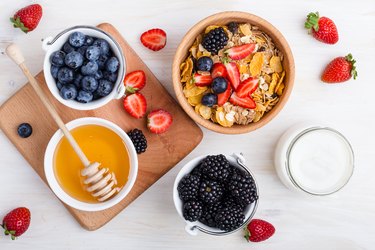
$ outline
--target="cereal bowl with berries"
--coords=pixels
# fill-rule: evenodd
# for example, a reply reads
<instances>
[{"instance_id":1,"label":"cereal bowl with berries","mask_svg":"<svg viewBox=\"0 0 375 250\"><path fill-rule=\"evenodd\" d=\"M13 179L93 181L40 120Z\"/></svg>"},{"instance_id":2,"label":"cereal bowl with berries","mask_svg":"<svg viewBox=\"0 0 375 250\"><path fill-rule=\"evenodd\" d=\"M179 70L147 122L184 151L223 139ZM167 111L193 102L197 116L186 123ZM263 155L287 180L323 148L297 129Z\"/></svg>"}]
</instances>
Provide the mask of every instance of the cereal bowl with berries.
<instances>
[{"instance_id":1,"label":"cereal bowl with berries","mask_svg":"<svg viewBox=\"0 0 375 250\"><path fill-rule=\"evenodd\" d=\"M262 127L278 114L285 104L292 90L294 78L294 62L292 53L286 40L278 30L264 19L248 13L240 12L223 12L208 17L197 24L186 34L178 48L173 63L173 83L178 101L191 118L201 125L216 132L231 134L245 133Z\"/></svg>"}]
</instances>

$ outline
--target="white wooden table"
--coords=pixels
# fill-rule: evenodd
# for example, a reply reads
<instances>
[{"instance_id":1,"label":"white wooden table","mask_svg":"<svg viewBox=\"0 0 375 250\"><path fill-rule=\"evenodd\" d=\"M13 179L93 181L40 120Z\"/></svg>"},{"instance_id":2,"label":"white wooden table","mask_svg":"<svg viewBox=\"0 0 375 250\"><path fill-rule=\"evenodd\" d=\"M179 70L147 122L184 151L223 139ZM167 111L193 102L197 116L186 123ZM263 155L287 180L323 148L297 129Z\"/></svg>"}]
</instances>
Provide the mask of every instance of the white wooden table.
<instances>
[{"instance_id":1,"label":"white wooden table","mask_svg":"<svg viewBox=\"0 0 375 250\"><path fill-rule=\"evenodd\" d=\"M89 232L82 229L7 139L0 130L0 215L1 219L11 208L23 205L29 207L32 213L32 222L28 232L15 242L0 236L0 249L228 249L375 249L375 172L374 161L375 139L375 84L374 80L375 64L375 0L346 1L336 0L283 0L253 1L247 0L193 1L189 0L85 1L38 1L43 5L44 15L39 27L33 32L26 35L11 29L7 19L15 10L32 2L24 0L17 1L1 0L1 5L0 40L14 40L22 47L32 72L36 74L41 70L44 55L40 40L45 37L56 34L67 27L82 24L96 25L101 22L109 22L115 25L172 95L171 66L175 50L183 36L192 25L208 15L225 10L242 10L261 16L275 25L284 35L290 44L295 57L296 67L295 87L288 103L279 115L266 127L245 135L221 135L203 129L205 138L196 149L112 221L97 231ZM241 232L225 237L215 237L202 234L194 238L184 232L184 223L177 215L172 200L172 184L179 169L190 159L203 154L243 152L260 185L260 202L256 216L272 222L276 228L276 234L267 242L250 245L242 237ZM275 173L273 166L273 152L276 141L285 129L297 122L311 119L330 123L347 136L353 145L356 157L355 173L347 186L337 194L322 198L303 196L291 192L282 185ZM340 85L325 85L319 79L322 69L331 58L350 53L358 60L359 79ZM333 19L337 24L340 35L340 42L333 46L321 44L307 35L303 25L306 14L316 10ZM0 55L0 105L13 95L27 80L5 55ZM156 54L144 48L139 40L140 34L147 29L161 26L168 34L168 45Z\"/></svg>"}]
</instances>

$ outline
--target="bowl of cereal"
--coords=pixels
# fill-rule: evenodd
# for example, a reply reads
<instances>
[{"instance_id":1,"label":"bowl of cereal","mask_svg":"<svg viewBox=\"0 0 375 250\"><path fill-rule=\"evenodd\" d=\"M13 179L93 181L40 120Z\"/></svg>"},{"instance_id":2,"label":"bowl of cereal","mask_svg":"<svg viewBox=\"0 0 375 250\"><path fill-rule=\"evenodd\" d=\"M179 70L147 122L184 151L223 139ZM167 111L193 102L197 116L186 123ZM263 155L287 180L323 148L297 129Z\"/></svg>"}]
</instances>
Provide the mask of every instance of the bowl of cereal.
<instances>
[{"instance_id":1,"label":"bowl of cereal","mask_svg":"<svg viewBox=\"0 0 375 250\"><path fill-rule=\"evenodd\" d=\"M286 103L291 93L294 81L295 69L293 56L287 41L279 31L271 24L259 17L245 12L230 11L215 14L204 19L191 28L184 37L177 50L174 59L172 69L173 84L177 99L184 110L195 122L213 131L226 134L237 134L249 132L262 127L270 121L279 113Z\"/></svg>"}]
</instances>

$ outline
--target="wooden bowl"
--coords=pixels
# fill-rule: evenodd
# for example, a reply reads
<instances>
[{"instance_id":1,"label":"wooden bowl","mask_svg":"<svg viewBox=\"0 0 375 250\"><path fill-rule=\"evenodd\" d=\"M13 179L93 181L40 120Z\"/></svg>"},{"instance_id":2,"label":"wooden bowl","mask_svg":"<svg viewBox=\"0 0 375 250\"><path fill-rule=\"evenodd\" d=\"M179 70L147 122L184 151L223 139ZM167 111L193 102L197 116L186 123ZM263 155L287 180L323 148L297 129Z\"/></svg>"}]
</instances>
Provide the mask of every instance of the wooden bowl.
<instances>
[{"instance_id":1,"label":"wooden bowl","mask_svg":"<svg viewBox=\"0 0 375 250\"><path fill-rule=\"evenodd\" d=\"M246 133L257 129L263 126L273 119L280 111L283 108L289 97L293 87L295 72L295 68L293 56L288 44L283 36L275 27L265 20L249 13L234 11L228 11L215 14L204 19L191 28L183 38L176 52L173 63L172 70L173 85L178 101L187 114L196 122L206 128L219 133L230 134L237 134ZM185 60L188 55L189 49L198 35L204 32L205 28L210 25L223 25L232 21L242 23L249 23L257 26L263 31L267 33L272 39L277 48L284 54L283 67L286 72L284 83L285 87L284 91L280 98L279 102L257 122L246 125L238 125L236 124L231 127L224 127L211 121L205 119L195 112L193 108L188 102L183 93L183 87L180 81L180 64Z\"/></svg>"}]
</instances>

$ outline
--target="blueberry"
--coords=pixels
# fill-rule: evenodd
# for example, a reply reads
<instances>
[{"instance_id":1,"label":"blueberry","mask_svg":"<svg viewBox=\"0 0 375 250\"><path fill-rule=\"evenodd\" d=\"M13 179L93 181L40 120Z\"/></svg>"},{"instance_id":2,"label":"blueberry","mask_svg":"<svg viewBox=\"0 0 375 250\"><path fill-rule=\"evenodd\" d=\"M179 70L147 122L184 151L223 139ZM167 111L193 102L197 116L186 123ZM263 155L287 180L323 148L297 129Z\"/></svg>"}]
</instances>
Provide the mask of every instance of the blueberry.
<instances>
[{"instance_id":1,"label":"blueberry","mask_svg":"<svg viewBox=\"0 0 375 250\"><path fill-rule=\"evenodd\" d=\"M64 65L64 59L66 55L66 53L62 51L56 51L51 54L50 59L51 64L55 66L60 67Z\"/></svg>"},{"instance_id":2,"label":"blueberry","mask_svg":"<svg viewBox=\"0 0 375 250\"><path fill-rule=\"evenodd\" d=\"M103 78L104 76L102 71L100 70L99 70L95 73L94 78L97 80L99 80Z\"/></svg>"},{"instance_id":3,"label":"blueberry","mask_svg":"<svg viewBox=\"0 0 375 250\"><path fill-rule=\"evenodd\" d=\"M211 58L206 56L202 56L204 57L200 57L197 61L197 69L201 71L210 71L213 65L213 62Z\"/></svg>"},{"instance_id":4,"label":"blueberry","mask_svg":"<svg viewBox=\"0 0 375 250\"><path fill-rule=\"evenodd\" d=\"M109 54L110 46L108 42L106 40L102 39L98 39L94 41L93 45L98 47L100 49L100 53L103 55L107 55Z\"/></svg>"},{"instance_id":5,"label":"blueberry","mask_svg":"<svg viewBox=\"0 0 375 250\"><path fill-rule=\"evenodd\" d=\"M208 93L204 95L203 96L201 102L202 104L206 106L211 107L216 104L217 104L218 98L216 94Z\"/></svg>"},{"instance_id":6,"label":"blueberry","mask_svg":"<svg viewBox=\"0 0 375 250\"><path fill-rule=\"evenodd\" d=\"M71 45L76 48L83 46L85 42L86 37L85 36L82 32L73 32L69 37L69 41L70 45Z\"/></svg>"},{"instance_id":7,"label":"blueberry","mask_svg":"<svg viewBox=\"0 0 375 250\"><path fill-rule=\"evenodd\" d=\"M104 78L114 83L116 82L118 74L117 73L113 73L106 71L104 71L103 75L103 79Z\"/></svg>"},{"instance_id":8,"label":"blueberry","mask_svg":"<svg viewBox=\"0 0 375 250\"><path fill-rule=\"evenodd\" d=\"M85 43L83 43L87 46L88 46L92 45L95 39L93 37L86 35Z\"/></svg>"},{"instance_id":9,"label":"blueberry","mask_svg":"<svg viewBox=\"0 0 375 250\"><path fill-rule=\"evenodd\" d=\"M17 131L19 136L23 138L28 138L32 133L32 128L30 124L28 123L23 123L19 125Z\"/></svg>"},{"instance_id":10,"label":"blueberry","mask_svg":"<svg viewBox=\"0 0 375 250\"><path fill-rule=\"evenodd\" d=\"M69 53L76 50L75 49L75 48L70 45L69 42L66 42L63 46L63 50L65 53Z\"/></svg>"},{"instance_id":11,"label":"blueberry","mask_svg":"<svg viewBox=\"0 0 375 250\"><path fill-rule=\"evenodd\" d=\"M56 85L59 91L60 91L63 86L64 86L61 82L57 82Z\"/></svg>"},{"instance_id":12,"label":"blueberry","mask_svg":"<svg viewBox=\"0 0 375 250\"><path fill-rule=\"evenodd\" d=\"M91 92L87 92L83 90L80 90L77 97L76 98L77 101L83 103L87 103L93 100L93 94Z\"/></svg>"},{"instance_id":13,"label":"blueberry","mask_svg":"<svg viewBox=\"0 0 375 250\"><path fill-rule=\"evenodd\" d=\"M84 58L83 57L79 52L75 51L68 53L65 58L65 64L69 67L73 69L75 69L81 66L82 66Z\"/></svg>"},{"instance_id":14,"label":"blueberry","mask_svg":"<svg viewBox=\"0 0 375 250\"><path fill-rule=\"evenodd\" d=\"M225 92L225 89L226 91L228 85L227 80L223 77L217 77L215 78L214 78L211 84L211 89L212 87L213 92L217 94Z\"/></svg>"},{"instance_id":15,"label":"blueberry","mask_svg":"<svg viewBox=\"0 0 375 250\"><path fill-rule=\"evenodd\" d=\"M75 86L76 85L70 84L66 84L68 85L65 85L61 88L60 93L61 97L66 100L71 100L76 98L77 96L77 90Z\"/></svg>"},{"instance_id":16,"label":"blueberry","mask_svg":"<svg viewBox=\"0 0 375 250\"><path fill-rule=\"evenodd\" d=\"M113 83L107 80L103 79L99 81L98 87L96 93L101 96L106 96L111 93L111 92L113 88Z\"/></svg>"},{"instance_id":17,"label":"blueberry","mask_svg":"<svg viewBox=\"0 0 375 250\"><path fill-rule=\"evenodd\" d=\"M109 57L110 56L104 55L100 55L98 60L97 61L98 65L100 69L104 69L107 61Z\"/></svg>"},{"instance_id":18,"label":"blueberry","mask_svg":"<svg viewBox=\"0 0 375 250\"><path fill-rule=\"evenodd\" d=\"M89 46L86 51L85 55L88 60L92 60L94 61L98 60L100 55L100 51L99 47L95 46Z\"/></svg>"},{"instance_id":19,"label":"blueberry","mask_svg":"<svg viewBox=\"0 0 375 250\"><path fill-rule=\"evenodd\" d=\"M83 56L85 56L87 48L89 47L85 45L77 49L77 53L78 52Z\"/></svg>"},{"instance_id":20,"label":"blueberry","mask_svg":"<svg viewBox=\"0 0 375 250\"><path fill-rule=\"evenodd\" d=\"M83 77L82 74L78 73L76 74L75 74L73 83L77 88L78 90L81 86L81 81Z\"/></svg>"},{"instance_id":21,"label":"blueberry","mask_svg":"<svg viewBox=\"0 0 375 250\"><path fill-rule=\"evenodd\" d=\"M74 74L73 70L67 67L62 67L58 72L57 78L62 84L66 84L72 82L74 79Z\"/></svg>"},{"instance_id":22,"label":"blueberry","mask_svg":"<svg viewBox=\"0 0 375 250\"><path fill-rule=\"evenodd\" d=\"M119 67L119 62L117 58L116 57L112 57L108 59L106 63L106 69L107 71L112 73L117 71Z\"/></svg>"},{"instance_id":23,"label":"blueberry","mask_svg":"<svg viewBox=\"0 0 375 250\"><path fill-rule=\"evenodd\" d=\"M89 92L94 92L98 87L98 81L92 76L84 76L81 81L81 86L82 90Z\"/></svg>"},{"instance_id":24,"label":"blueberry","mask_svg":"<svg viewBox=\"0 0 375 250\"><path fill-rule=\"evenodd\" d=\"M61 67L59 67L52 65L50 71L53 78L57 79L57 75L60 68Z\"/></svg>"},{"instance_id":25,"label":"blueberry","mask_svg":"<svg viewBox=\"0 0 375 250\"><path fill-rule=\"evenodd\" d=\"M88 61L84 63L81 68L81 73L84 75L95 75L95 74L98 70L98 64L94 61Z\"/></svg>"}]
</instances>

